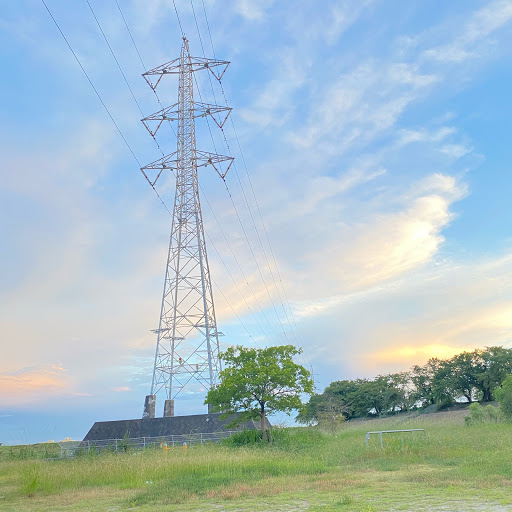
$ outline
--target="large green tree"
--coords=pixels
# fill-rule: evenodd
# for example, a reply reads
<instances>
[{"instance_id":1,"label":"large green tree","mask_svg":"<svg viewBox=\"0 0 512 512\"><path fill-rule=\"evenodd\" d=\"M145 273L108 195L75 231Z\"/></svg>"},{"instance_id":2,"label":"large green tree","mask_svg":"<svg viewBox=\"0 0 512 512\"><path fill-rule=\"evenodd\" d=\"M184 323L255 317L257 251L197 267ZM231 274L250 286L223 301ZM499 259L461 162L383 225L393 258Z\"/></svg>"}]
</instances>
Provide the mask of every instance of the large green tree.
<instances>
[{"instance_id":1,"label":"large green tree","mask_svg":"<svg viewBox=\"0 0 512 512\"><path fill-rule=\"evenodd\" d=\"M476 366L475 381L475 385L481 394L482 401L487 402L493 400L493 390L499 386L504 380L507 375L512 374L512 349L508 349L503 347L496 346L492 347L487 347L482 350L475 350L474 357Z\"/></svg>"},{"instance_id":2,"label":"large green tree","mask_svg":"<svg viewBox=\"0 0 512 512\"><path fill-rule=\"evenodd\" d=\"M220 355L226 366L224 370L220 372L220 383L208 392L205 402L211 406L215 411L223 412L227 415L238 413L237 421L241 422L250 419L256 419L260 421L264 440L269 440L267 428L267 416L278 411L290 414L292 410L300 410L303 406L301 395L313 393L314 385L309 371L293 361L294 356L300 354L302 350L290 345L268 347L263 349L247 348L241 346L231 347Z\"/></svg>"},{"instance_id":3,"label":"large green tree","mask_svg":"<svg viewBox=\"0 0 512 512\"><path fill-rule=\"evenodd\" d=\"M354 416L353 401L353 395L358 391L359 381L343 380L333 382L324 390L324 395L333 395L339 403L343 405L344 408L346 419L350 419Z\"/></svg>"},{"instance_id":4,"label":"large green tree","mask_svg":"<svg viewBox=\"0 0 512 512\"><path fill-rule=\"evenodd\" d=\"M402 392L394 386L390 376L379 376L372 380L368 379L358 379L354 382L358 385L356 391L351 394L351 401L354 415L358 417L362 417L380 415L395 412L395 406L402 401Z\"/></svg>"},{"instance_id":5,"label":"large green tree","mask_svg":"<svg viewBox=\"0 0 512 512\"><path fill-rule=\"evenodd\" d=\"M464 396L469 403L473 401L478 381L477 375L479 370L475 353L473 352L464 352L454 356L448 360L442 361L434 377L433 384L434 394L439 402L454 400L460 397Z\"/></svg>"},{"instance_id":6,"label":"large green tree","mask_svg":"<svg viewBox=\"0 0 512 512\"><path fill-rule=\"evenodd\" d=\"M309 402L296 419L302 423L325 423L326 418L341 420L341 416L347 419L394 413L407 410L413 406L415 401L410 392L410 378L408 372L402 372L393 374L379 376L373 380L365 379L334 381L327 387L323 393L312 396Z\"/></svg>"},{"instance_id":7,"label":"large green tree","mask_svg":"<svg viewBox=\"0 0 512 512\"><path fill-rule=\"evenodd\" d=\"M413 387L412 396L415 402L422 406L434 404L436 402L436 398L433 386L435 376L441 364L440 360L436 358L430 358L425 365L414 365L411 370L410 375L410 379Z\"/></svg>"}]
</instances>

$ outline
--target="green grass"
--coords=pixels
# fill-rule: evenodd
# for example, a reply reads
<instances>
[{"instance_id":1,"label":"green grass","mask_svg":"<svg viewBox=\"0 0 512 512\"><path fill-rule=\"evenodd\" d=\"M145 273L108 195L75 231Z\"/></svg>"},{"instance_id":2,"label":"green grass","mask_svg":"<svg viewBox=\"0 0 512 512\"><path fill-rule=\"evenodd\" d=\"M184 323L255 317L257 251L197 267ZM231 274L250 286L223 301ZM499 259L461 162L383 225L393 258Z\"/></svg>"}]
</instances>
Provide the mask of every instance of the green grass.
<instances>
[{"instance_id":1,"label":"green grass","mask_svg":"<svg viewBox=\"0 0 512 512\"><path fill-rule=\"evenodd\" d=\"M338 511L434 510L450 502L450 510L492 510L495 505L512 505L512 424L487 424L465 427L461 415L430 415L407 420L393 418L348 424L335 436L307 428L276 429L274 446L257 443L243 446L243 437L218 445L190 446L185 454L180 447L165 452L156 450L83 456L68 460L43 460L37 452L32 458L0 453L0 510L33 511L129 510L140 511L234 510L241 511L258 509L264 512L278 510ZM426 428L427 435L392 434L386 437L384 449L380 448L377 437L365 446L365 431L394 428Z\"/></svg>"},{"instance_id":2,"label":"green grass","mask_svg":"<svg viewBox=\"0 0 512 512\"><path fill-rule=\"evenodd\" d=\"M42 459L55 458L60 455L60 448L58 443L39 443L41 444L10 446L0 446L0 462L11 460L34 459Z\"/></svg>"}]
</instances>

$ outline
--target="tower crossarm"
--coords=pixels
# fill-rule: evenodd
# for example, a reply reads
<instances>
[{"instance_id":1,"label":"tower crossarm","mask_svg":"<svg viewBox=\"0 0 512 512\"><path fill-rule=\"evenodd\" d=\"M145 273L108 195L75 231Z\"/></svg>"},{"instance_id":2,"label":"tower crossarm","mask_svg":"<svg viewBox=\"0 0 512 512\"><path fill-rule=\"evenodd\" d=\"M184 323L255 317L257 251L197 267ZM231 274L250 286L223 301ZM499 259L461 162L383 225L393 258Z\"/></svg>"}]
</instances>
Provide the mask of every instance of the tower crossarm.
<instances>
[{"instance_id":1,"label":"tower crossarm","mask_svg":"<svg viewBox=\"0 0 512 512\"><path fill-rule=\"evenodd\" d=\"M153 188L164 170L169 169L172 171L176 171L178 162L177 157L177 152L173 152L141 168L141 171L145 177ZM148 171L155 171L151 173Z\"/></svg>"},{"instance_id":2,"label":"tower crossarm","mask_svg":"<svg viewBox=\"0 0 512 512\"><path fill-rule=\"evenodd\" d=\"M176 151L159 159L141 168L142 173L153 188L164 170L170 170L174 172L178 169L179 161ZM196 167L201 167L211 165L222 179L224 179L228 172L235 158L228 156L215 154L203 151L196 151L196 156L194 159L196 163ZM227 168L223 171L219 164L223 162L228 162ZM149 171L154 171L150 176Z\"/></svg>"},{"instance_id":3,"label":"tower crossarm","mask_svg":"<svg viewBox=\"0 0 512 512\"><path fill-rule=\"evenodd\" d=\"M212 118L219 128L223 127L228 117L232 110L232 108L225 106L221 106L197 102L195 102L193 108L192 117L197 118L209 116ZM178 104L177 103L148 116L141 120L148 131L154 137L164 121L178 121L180 112L176 108Z\"/></svg>"},{"instance_id":4,"label":"tower crossarm","mask_svg":"<svg viewBox=\"0 0 512 512\"><path fill-rule=\"evenodd\" d=\"M182 62L180 57L169 62L152 69L146 72L142 75L150 87L155 90L163 76L167 74L179 74L183 68L188 68L189 71L193 72L205 69L209 70L216 79L220 81L222 78L230 62L221 60L204 58L202 57L189 57L186 62ZM150 77L155 77L156 82L153 82Z\"/></svg>"},{"instance_id":5,"label":"tower crossarm","mask_svg":"<svg viewBox=\"0 0 512 512\"><path fill-rule=\"evenodd\" d=\"M228 172L235 158L229 156L219 155L207 152L201 151L197 151L197 167L211 165L222 179L224 179ZM222 170L219 165L219 164L223 162L229 162L225 171L221 172Z\"/></svg>"}]
</instances>

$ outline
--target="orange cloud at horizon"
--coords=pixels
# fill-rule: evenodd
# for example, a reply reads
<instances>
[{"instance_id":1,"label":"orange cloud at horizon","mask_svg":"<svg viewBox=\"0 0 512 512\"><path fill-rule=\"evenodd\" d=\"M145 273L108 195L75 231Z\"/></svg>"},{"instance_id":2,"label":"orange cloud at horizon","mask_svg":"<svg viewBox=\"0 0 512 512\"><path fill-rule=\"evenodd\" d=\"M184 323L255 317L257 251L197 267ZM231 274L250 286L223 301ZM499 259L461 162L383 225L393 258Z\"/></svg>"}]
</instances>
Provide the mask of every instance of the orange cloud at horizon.
<instances>
[{"instance_id":1,"label":"orange cloud at horizon","mask_svg":"<svg viewBox=\"0 0 512 512\"><path fill-rule=\"evenodd\" d=\"M369 358L384 363L395 361L401 363L409 361L413 364L419 364L431 358L448 359L461 352L474 350L470 347L454 346L439 344L428 344L421 346L416 346L406 345L391 347L370 355Z\"/></svg>"},{"instance_id":2,"label":"orange cloud at horizon","mask_svg":"<svg viewBox=\"0 0 512 512\"><path fill-rule=\"evenodd\" d=\"M24 402L24 403L31 402L37 399L42 392L47 393L53 393L61 391L67 388L69 384L69 380L65 373L65 369L57 365L48 365L50 366L28 368L15 372L5 372L0 375L0 405Z\"/></svg>"}]
</instances>

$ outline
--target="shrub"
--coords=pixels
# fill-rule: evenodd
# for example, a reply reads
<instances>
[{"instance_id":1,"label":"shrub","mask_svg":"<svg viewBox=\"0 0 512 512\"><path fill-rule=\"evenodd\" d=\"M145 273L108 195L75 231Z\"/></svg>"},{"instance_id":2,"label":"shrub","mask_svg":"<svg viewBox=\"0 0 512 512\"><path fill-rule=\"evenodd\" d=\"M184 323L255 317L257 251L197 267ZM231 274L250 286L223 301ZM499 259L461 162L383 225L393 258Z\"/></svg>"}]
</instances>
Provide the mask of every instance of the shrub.
<instances>
[{"instance_id":1,"label":"shrub","mask_svg":"<svg viewBox=\"0 0 512 512\"><path fill-rule=\"evenodd\" d=\"M512 375L508 375L503 382L501 386L494 391L495 396L499 402L501 410L504 416L508 420L512 420Z\"/></svg>"},{"instance_id":2,"label":"shrub","mask_svg":"<svg viewBox=\"0 0 512 512\"><path fill-rule=\"evenodd\" d=\"M236 447L259 443L263 441L262 431L256 430L243 430L232 435L228 438L221 442L227 446Z\"/></svg>"},{"instance_id":3,"label":"shrub","mask_svg":"<svg viewBox=\"0 0 512 512\"><path fill-rule=\"evenodd\" d=\"M491 405L487 405L486 407L482 407L479 403L473 403L469 406L470 416L465 418L466 425L471 425L487 423L498 423L503 421L503 414L499 408Z\"/></svg>"}]
</instances>

